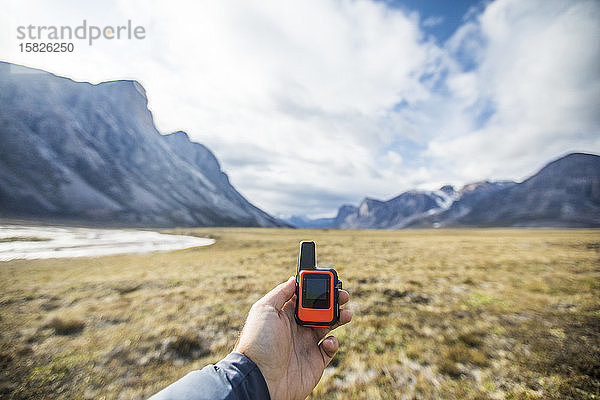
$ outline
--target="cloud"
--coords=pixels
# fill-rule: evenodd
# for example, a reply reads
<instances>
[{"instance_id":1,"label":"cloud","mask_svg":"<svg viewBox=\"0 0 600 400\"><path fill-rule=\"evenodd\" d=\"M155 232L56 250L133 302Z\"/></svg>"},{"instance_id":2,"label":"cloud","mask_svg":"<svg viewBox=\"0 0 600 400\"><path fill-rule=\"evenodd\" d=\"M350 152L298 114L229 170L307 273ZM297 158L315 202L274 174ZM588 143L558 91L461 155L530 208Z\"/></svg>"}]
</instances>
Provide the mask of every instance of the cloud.
<instances>
[{"instance_id":1,"label":"cloud","mask_svg":"<svg viewBox=\"0 0 600 400\"><path fill-rule=\"evenodd\" d=\"M448 137L437 137L430 142L428 152L430 156L456 168L458 179L474 179L484 173L494 177L524 178L550 159L570 151L598 151L600 119L597 108L600 97L600 48L597 40L600 35L600 9L597 2L585 1L565 3L560 1L526 2L513 1L498 1L491 4L473 21L462 28L472 30L469 36L460 31L449 42L449 52L459 53L462 45L472 49L477 59L475 67L467 72L454 72L448 79L450 86L450 96L460 104L461 119L474 121L473 128Z\"/></svg>"},{"instance_id":2,"label":"cloud","mask_svg":"<svg viewBox=\"0 0 600 400\"><path fill-rule=\"evenodd\" d=\"M431 188L444 183L462 183L487 177L520 178L542 166L545 161L571 150L600 151L598 108L599 99L599 8L596 1L529 1L498 0L469 12L459 30L442 46L427 38L420 27L438 23L435 19L420 21L418 16L374 1L308 0L291 4L274 0L222 1L217 2L113 0L101 4L59 0L50 7L45 1L9 1L9 12L0 15L0 25L12 27L27 24L80 24L83 18L96 25L127 23L128 19L147 28L146 40L99 42L90 47L78 43L74 54L43 55L18 53L14 32L2 37L0 48L6 60L40 68L79 80L96 82L133 77L144 85L157 126L164 133L182 129L215 152L234 185L251 201L273 214L334 215L339 204L360 201L364 196L388 198L413 187Z\"/></svg>"},{"instance_id":3,"label":"cloud","mask_svg":"<svg viewBox=\"0 0 600 400\"><path fill-rule=\"evenodd\" d=\"M437 26L443 23L445 19L444 17L440 16L431 16L423 20L422 25L422 26L427 27L432 27Z\"/></svg>"}]
</instances>

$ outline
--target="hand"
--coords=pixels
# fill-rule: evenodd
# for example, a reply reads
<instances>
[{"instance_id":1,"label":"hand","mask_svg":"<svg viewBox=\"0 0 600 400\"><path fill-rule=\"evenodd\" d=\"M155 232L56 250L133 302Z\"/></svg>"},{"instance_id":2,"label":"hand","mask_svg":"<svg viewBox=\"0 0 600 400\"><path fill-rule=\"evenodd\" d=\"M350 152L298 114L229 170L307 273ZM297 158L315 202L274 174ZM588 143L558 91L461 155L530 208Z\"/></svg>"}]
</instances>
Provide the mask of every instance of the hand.
<instances>
[{"instance_id":1,"label":"hand","mask_svg":"<svg viewBox=\"0 0 600 400\"><path fill-rule=\"evenodd\" d=\"M350 321L352 316L349 310L341 310L339 322L331 328L310 328L301 326L296 323L294 316L295 300L295 278L291 277L286 282L279 285L252 306L245 325L234 350L245 355L257 364L265 379L272 400L282 400L305 399L312 391L320 379L325 368L338 350L338 341L333 335L322 340L331 330ZM347 303L349 299L349 293L341 289L339 296L340 305Z\"/></svg>"}]
</instances>

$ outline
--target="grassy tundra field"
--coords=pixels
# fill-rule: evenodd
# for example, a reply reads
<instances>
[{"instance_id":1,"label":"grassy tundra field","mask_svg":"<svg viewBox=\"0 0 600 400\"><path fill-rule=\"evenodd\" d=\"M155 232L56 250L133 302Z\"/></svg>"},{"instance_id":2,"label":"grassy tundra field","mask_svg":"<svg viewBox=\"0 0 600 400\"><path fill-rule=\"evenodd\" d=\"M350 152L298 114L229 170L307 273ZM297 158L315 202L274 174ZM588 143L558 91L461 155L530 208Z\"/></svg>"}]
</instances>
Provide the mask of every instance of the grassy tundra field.
<instances>
[{"instance_id":1,"label":"grassy tundra field","mask_svg":"<svg viewBox=\"0 0 600 400\"><path fill-rule=\"evenodd\" d=\"M365 231L203 228L169 231L217 239L213 246L163 253L30 261L20 260L0 263L0 364L0 397L8 399L132 399L145 398L192 370L219 360L231 350L251 304L274 286L295 273L297 243L303 239L316 240L320 266L335 265L351 297L347 306L354 314L352 322L336 331L341 347L310 399L394 399L399 398L502 399L567 398L596 399L600 397L600 230L459 230Z\"/></svg>"}]
</instances>

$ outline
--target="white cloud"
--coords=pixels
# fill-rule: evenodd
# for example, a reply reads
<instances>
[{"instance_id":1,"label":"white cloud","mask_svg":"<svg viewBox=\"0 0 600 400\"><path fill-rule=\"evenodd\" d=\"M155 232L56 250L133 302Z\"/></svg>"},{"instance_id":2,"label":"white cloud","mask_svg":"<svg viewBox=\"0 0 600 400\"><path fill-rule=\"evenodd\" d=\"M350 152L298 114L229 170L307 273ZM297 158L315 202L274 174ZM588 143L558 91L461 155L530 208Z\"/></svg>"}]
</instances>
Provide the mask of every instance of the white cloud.
<instances>
[{"instance_id":1,"label":"white cloud","mask_svg":"<svg viewBox=\"0 0 600 400\"><path fill-rule=\"evenodd\" d=\"M600 98L600 50L598 39L600 35L600 9L597 2L589 1L571 2L553 1L525 2L512 0L492 2L476 20L465 25L478 32L475 36L481 43L477 49L479 62L475 69L466 73L456 73L448 81L464 80L451 89L452 95L463 103L463 118L477 121L480 108L468 109L474 101L489 105L491 117L480 126L450 138L436 138L430 142L429 154L457 167L457 178L462 180L488 176L497 177L524 178L552 158L570 151L600 151L599 140L600 115L597 111ZM461 31L449 43L455 47L459 41L473 41L473 35L462 38Z\"/></svg>"},{"instance_id":2,"label":"white cloud","mask_svg":"<svg viewBox=\"0 0 600 400\"><path fill-rule=\"evenodd\" d=\"M134 78L145 86L158 128L165 133L180 129L215 152L235 186L254 203L274 214L303 213L317 215L332 213L343 202L357 202L364 196L388 198L412 187L429 187L447 182L462 183L487 177L520 178L549 159L570 150L600 151L597 108L599 98L599 7L596 1L521 1L499 0L488 5L481 15L474 11L443 48L426 39L419 26L434 23L372 1L310 0L292 3L277 1L168 1L116 0L100 3L60 0L54 3L12 0L8 13L0 14L0 25L12 27L29 24L79 25L83 18L96 25L126 23L128 19L147 28L147 38L140 41L100 41L91 47L78 44L74 55L19 54L13 32L1 38L0 49L8 61L38 67L79 80L98 82L111 79Z\"/></svg>"}]
</instances>

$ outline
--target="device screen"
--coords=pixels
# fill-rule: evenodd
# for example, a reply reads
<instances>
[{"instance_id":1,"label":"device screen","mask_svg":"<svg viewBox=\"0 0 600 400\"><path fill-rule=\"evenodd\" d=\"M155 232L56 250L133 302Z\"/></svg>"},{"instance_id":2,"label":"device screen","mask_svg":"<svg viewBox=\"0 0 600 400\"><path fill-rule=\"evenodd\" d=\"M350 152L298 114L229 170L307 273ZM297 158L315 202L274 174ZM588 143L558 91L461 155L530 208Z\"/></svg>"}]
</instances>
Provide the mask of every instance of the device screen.
<instances>
[{"instance_id":1,"label":"device screen","mask_svg":"<svg viewBox=\"0 0 600 400\"><path fill-rule=\"evenodd\" d=\"M302 308L328 309L330 306L330 300L329 296L330 292L330 276L323 274L304 274L303 279Z\"/></svg>"}]
</instances>

